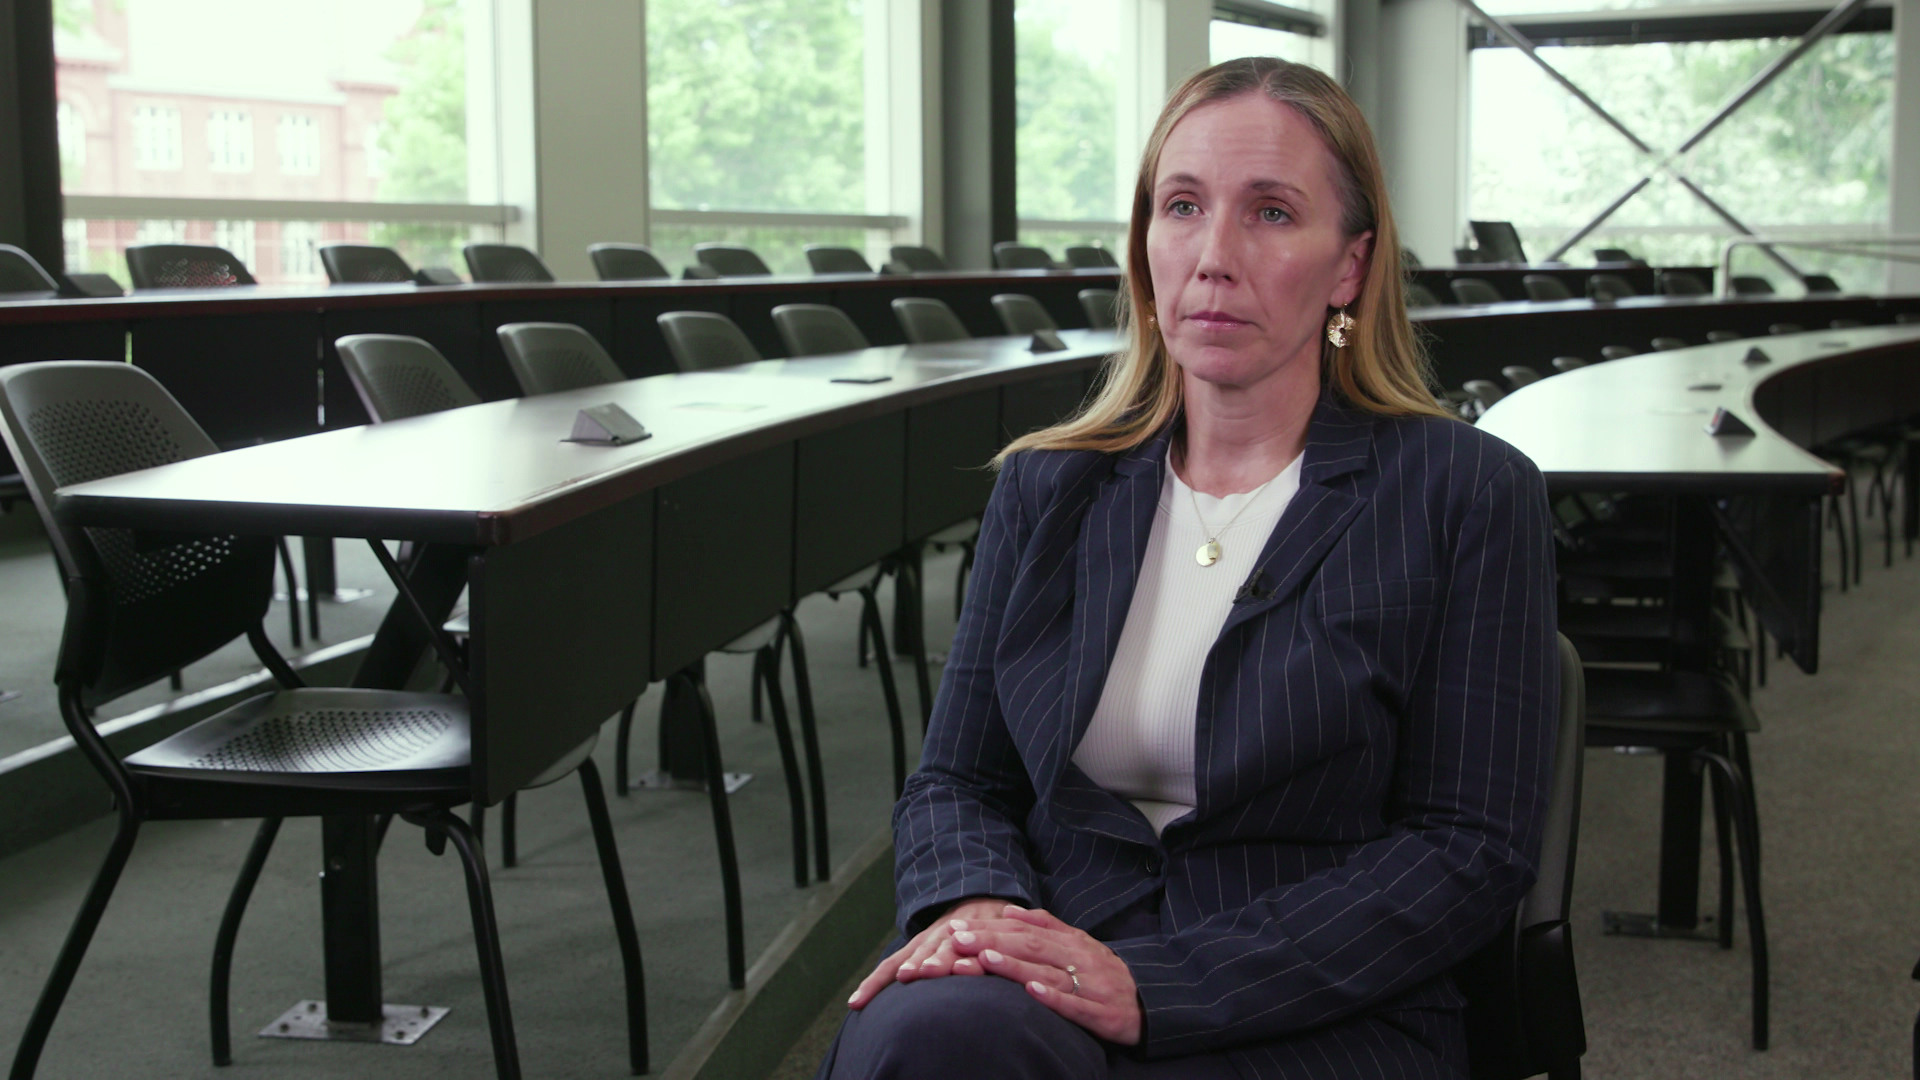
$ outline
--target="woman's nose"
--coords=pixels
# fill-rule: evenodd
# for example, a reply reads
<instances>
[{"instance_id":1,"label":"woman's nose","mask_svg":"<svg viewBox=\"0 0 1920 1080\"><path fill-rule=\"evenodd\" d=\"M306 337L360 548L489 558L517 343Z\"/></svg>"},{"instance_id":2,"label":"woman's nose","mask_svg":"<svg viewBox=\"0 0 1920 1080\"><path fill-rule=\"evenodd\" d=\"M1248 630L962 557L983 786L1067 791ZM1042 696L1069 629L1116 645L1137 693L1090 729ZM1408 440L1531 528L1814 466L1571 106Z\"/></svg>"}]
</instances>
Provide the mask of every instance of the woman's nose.
<instances>
[{"instance_id":1,"label":"woman's nose","mask_svg":"<svg viewBox=\"0 0 1920 1080\"><path fill-rule=\"evenodd\" d=\"M1221 282L1231 282L1238 278L1239 249L1238 234L1231 222L1221 218L1217 218L1208 224L1201 239L1202 246L1196 266L1196 274L1200 279Z\"/></svg>"}]
</instances>

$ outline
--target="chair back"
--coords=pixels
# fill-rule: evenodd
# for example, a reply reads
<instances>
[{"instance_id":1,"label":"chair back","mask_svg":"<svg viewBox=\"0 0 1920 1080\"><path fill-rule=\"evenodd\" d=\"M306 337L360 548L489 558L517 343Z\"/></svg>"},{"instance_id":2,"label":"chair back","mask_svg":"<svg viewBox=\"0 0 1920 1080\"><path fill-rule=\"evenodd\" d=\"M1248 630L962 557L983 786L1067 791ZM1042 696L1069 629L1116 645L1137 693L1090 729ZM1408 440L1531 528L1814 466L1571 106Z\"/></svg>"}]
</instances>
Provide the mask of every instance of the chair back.
<instances>
[{"instance_id":1,"label":"chair back","mask_svg":"<svg viewBox=\"0 0 1920 1080\"><path fill-rule=\"evenodd\" d=\"M1594 248L1593 253L1596 263L1603 264L1635 264L1641 262L1626 249L1612 248Z\"/></svg>"},{"instance_id":2,"label":"chair back","mask_svg":"<svg viewBox=\"0 0 1920 1080\"><path fill-rule=\"evenodd\" d=\"M214 288L257 284L241 261L225 249L213 246L172 244L130 245L125 252L130 278L135 289L192 288Z\"/></svg>"},{"instance_id":3,"label":"chair back","mask_svg":"<svg viewBox=\"0 0 1920 1080\"><path fill-rule=\"evenodd\" d=\"M868 339L842 310L834 306L811 304L785 304L772 309L773 320L789 355L797 357L850 352L871 347Z\"/></svg>"},{"instance_id":4,"label":"chair back","mask_svg":"<svg viewBox=\"0 0 1920 1080\"><path fill-rule=\"evenodd\" d=\"M51 514L52 497L57 488L216 453L218 448L164 387L146 371L122 362L56 361L0 366L0 432L45 527L67 586L68 610L55 681L78 692L83 706L99 705L153 682L203 658L262 622L271 597L275 541L265 537L138 537L131 529L66 527Z\"/></svg>"},{"instance_id":5,"label":"chair back","mask_svg":"<svg viewBox=\"0 0 1920 1080\"><path fill-rule=\"evenodd\" d=\"M624 381L628 378L594 337L576 324L529 322L502 325L496 330L511 369L525 396L539 395Z\"/></svg>"},{"instance_id":6,"label":"chair back","mask_svg":"<svg viewBox=\"0 0 1920 1080\"><path fill-rule=\"evenodd\" d=\"M1078 298L1091 328L1099 330L1112 330L1118 327L1118 291L1111 289L1085 289L1078 292Z\"/></svg>"},{"instance_id":7,"label":"chair back","mask_svg":"<svg viewBox=\"0 0 1920 1080\"><path fill-rule=\"evenodd\" d=\"M1508 379L1511 386L1516 390L1540 381L1543 377L1539 372L1529 366L1519 365L1513 365L1502 368L1502 375Z\"/></svg>"},{"instance_id":8,"label":"chair back","mask_svg":"<svg viewBox=\"0 0 1920 1080\"><path fill-rule=\"evenodd\" d=\"M1483 279L1467 277L1451 279L1448 286L1459 304L1487 304L1504 302L1505 298L1491 283Z\"/></svg>"},{"instance_id":9,"label":"chair back","mask_svg":"<svg viewBox=\"0 0 1920 1080\"><path fill-rule=\"evenodd\" d=\"M700 243L695 246L696 260L723 277L748 276L769 276L771 271L767 264L753 251L744 247L719 243Z\"/></svg>"},{"instance_id":10,"label":"chair back","mask_svg":"<svg viewBox=\"0 0 1920 1080\"><path fill-rule=\"evenodd\" d=\"M680 311L660 314L657 320L678 368L683 372L698 371L755 362L764 359L735 323L727 316L710 312Z\"/></svg>"},{"instance_id":11,"label":"chair back","mask_svg":"<svg viewBox=\"0 0 1920 1080\"><path fill-rule=\"evenodd\" d=\"M1831 276L1824 274L1808 274L1803 276L1802 283L1808 293L1838 293L1843 291L1839 283Z\"/></svg>"},{"instance_id":12,"label":"chair back","mask_svg":"<svg viewBox=\"0 0 1920 1080\"><path fill-rule=\"evenodd\" d=\"M1763 276L1755 275L1740 275L1731 277L1730 283L1734 295L1769 295L1775 292L1770 280Z\"/></svg>"},{"instance_id":13,"label":"chair back","mask_svg":"<svg viewBox=\"0 0 1920 1080\"><path fill-rule=\"evenodd\" d=\"M671 278L672 274L646 245L608 242L590 245L589 254L600 281L650 280Z\"/></svg>"},{"instance_id":14,"label":"chair back","mask_svg":"<svg viewBox=\"0 0 1920 1080\"><path fill-rule=\"evenodd\" d=\"M375 423L388 422L480 403L481 399L432 345L420 338L386 334L362 334L342 337L336 343L340 358L366 411Z\"/></svg>"},{"instance_id":15,"label":"chair back","mask_svg":"<svg viewBox=\"0 0 1920 1080\"><path fill-rule=\"evenodd\" d=\"M1572 293L1560 279L1554 276L1539 274L1523 274L1522 283L1530 299L1536 301L1555 301L1572 299Z\"/></svg>"},{"instance_id":16,"label":"chair back","mask_svg":"<svg viewBox=\"0 0 1920 1080\"><path fill-rule=\"evenodd\" d=\"M1587 361L1578 357L1568 356L1554 357L1551 362L1557 372L1563 373L1587 366Z\"/></svg>"},{"instance_id":17,"label":"chair back","mask_svg":"<svg viewBox=\"0 0 1920 1080\"><path fill-rule=\"evenodd\" d=\"M13 245L0 244L0 297L17 300L51 298L58 295L60 287L58 282L27 252Z\"/></svg>"},{"instance_id":18,"label":"chair back","mask_svg":"<svg viewBox=\"0 0 1920 1080\"><path fill-rule=\"evenodd\" d=\"M892 245L889 253L890 261L899 264L911 272L935 272L949 269L948 265L938 253L927 247L916 245Z\"/></svg>"},{"instance_id":19,"label":"chair back","mask_svg":"<svg viewBox=\"0 0 1920 1080\"><path fill-rule=\"evenodd\" d=\"M556 280L551 271L537 254L523 247L504 244L471 244L462 249L471 280L476 283L514 284L519 283L550 283Z\"/></svg>"},{"instance_id":20,"label":"chair back","mask_svg":"<svg viewBox=\"0 0 1920 1080\"><path fill-rule=\"evenodd\" d=\"M414 271L394 248L366 245L335 244L319 247L319 256L331 284L405 283L414 280Z\"/></svg>"},{"instance_id":21,"label":"chair back","mask_svg":"<svg viewBox=\"0 0 1920 1080\"><path fill-rule=\"evenodd\" d=\"M1423 284L1416 282L1407 282L1405 286L1405 305L1409 308L1430 308L1444 306L1439 297Z\"/></svg>"},{"instance_id":22,"label":"chair back","mask_svg":"<svg viewBox=\"0 0 1920 1080\"><path fill-rule=\"evenodd\" d=\"M1104 268L1117 268L1119 264L1111 252L1104 247L1088 245L1086 246L1070 246L1065 249L1066 263L1075 268L1089 269Z\"/></svg>"},{"instance_id":23,"label":"chair back","mask_svg":"<svg viewBox=\"0 0 1920 1080\"><path fill-rule=\"evenodd\" d=\"M1768 332L1772 335L1785 335L1803 333L1805 328L1800 324L1789 322L1781 322L1768 325Z\"/></svg>"},{"instance_id":24,"label":"chair back","mask_svg":"<svg viewBox=\"0 0 1920 1080\"><path fill-rule=\"evenodd\" d=\"M827 245L808 245L805 250L810 267L815 274L870 274L874 272L864 255L852 248Z\"/></svg>"},{"instance_id":25,"label":"chair back","mask_svg":"<svg viewBox=\"0 0 1920 1080\"><path fill-rule=\"evenodd\" d=\"M1714 330L1707 333L1706 337L1707 343L1723 343L1741 340L1744 335L1736 331L1724 330Z\"/></svg>"},{"instance_id":26,"label":"chair back","mask_svg":"<svg viewBox=\"0 0 1920 1080\"><path fill-rule=\"evenodd\" d=\"M1511 921L1492 942L1451 972L1467 1002L1464 1018L1468 1039L1471 1080L1521 1080L1544 1073L1556 1079L1577 1077L1587 1041L1571 942L1570 903L1576 858L1584 757L1585 687L1580 658L1565 635L1557 635L1560 673L1559 714L1547 813L1543 826L1536 880Z\"/></svg>"},{"instance_id":27,"label":"chair back","mask_svg":"<svg viewBox=\"0 0 1920 1080\"><path fill-rule=\"evenodd\" d=\"M1000 269L1009 270L1038 269L1049 270L1056 268L1056 261L1042 248L1005 241L994 244L993 251L996 266Z\"/></svg>"},{"instance_id":28,"label":"chair back","mask_svg":"<svg viewBox=\"0 0 1920 1080\"><path fill-rule=\"evenodd\" d=\"M970 339L971 335L952 310L944 301L921 297L900 297L891 301L892 308L908 341L913 344L927 344Z\"/></svg>"},{"instance_id":29,"label":"chair back","mask_svg":"<svg viewBox=\"0 0 1920 1080\"><path fill-rule=\"evenodd\" d=\"M1609 361L1623 359L1639 354L1638 351L1630 347L1617 345L1602 346L1601 352L1602 358Z\"/></svg>"},{"instance_id":30,"label":"chair back","mask_svg":"<svg viewBox=\"0 0 1920 1080\"><path fill-rule=\"evenodd\" d=\"M1462 384L1462 389L1478 403L1482 411L1493 406L1505 397L1505 392L1497 384L1487 380L1469 380Z\"/></svg>"},{"instance_id":31,"label":"chair back","mask_svg":"<svg viewBox=\"0 0 1920 1080\"><path fill-rule=\"evenodd\" d=\"M1625 278L1615 274L1593 274L1587 278L1587 292L1590 299L1604 302L1613 301L1637 295L1636 290Z\"/></svg>"},{"instance_id":32,"label":"chair back","mask_svg":"<svg viewBox=\"0 0 1920 1080\"><path fill-rule=\"evenodd\" d=\"M1058 324L1034 297L1024 294L997 294L991 297L991 303L1009 335L1025 335L1040 330L1058 330Z\"/></svg>"},{"instance_id":33,"label":"chair back","mask_svg":"<svg viewBox=\"0 0 1920 1080\"><path fill-rule=\"evenodd\" d=\"M1660 286L1663 293L1670 296L1694 296L1707 295L1710 291L1705 282L1693 274L1681 271L1662 271L1659 276Z\"/></svg>"},{"instance_id":34,"label":"chair back","mask_svg":"<svg viewBox=\"0 0 1920 1080\"><path fill-rule=\"evenodd\" d=\"M1660 336L1652 339L1650 344L1653 351L1674 351L1690 347L1689 343L1681 338L1670 336Z\"/></svg>"}]
</instances>

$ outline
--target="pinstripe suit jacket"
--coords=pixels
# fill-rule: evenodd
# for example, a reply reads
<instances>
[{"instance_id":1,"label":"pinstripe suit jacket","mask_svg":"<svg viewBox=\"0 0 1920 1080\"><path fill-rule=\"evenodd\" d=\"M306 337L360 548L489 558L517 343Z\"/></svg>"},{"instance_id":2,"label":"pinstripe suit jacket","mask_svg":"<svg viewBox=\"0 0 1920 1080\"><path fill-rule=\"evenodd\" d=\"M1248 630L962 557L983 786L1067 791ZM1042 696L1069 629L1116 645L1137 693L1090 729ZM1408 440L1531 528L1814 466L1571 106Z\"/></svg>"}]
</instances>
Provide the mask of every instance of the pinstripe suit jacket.
<instances>
[{"instance_id":1,"label":"pinstripe suit jacket","mask_svg":"<svg viewBox=\"0 0 1920 1080\"><path fill-rule=\"evenodd\" d=\"M1516 449L1459 421L1378 417L1321 399L1312 418L1299 491L1277 524L1206 659L1196 713L1196 810L1157 835L1133 805L1096 785L1070 761L1097 703L1123 626L1157 504L1171 428L1131 452L1029 451L1007 461L983 519L974 578L936 702L921 760L894 812L900 929L912 933L958 899L988 894L1042 907L1085 930L1157 893L1161 934L1108 942L1131 969L1145 1010L1142 1053L1151 1058L1230 1050L1248 1075L1278 1075L1263 1047L1354 1017L1443 1017L1463 1003L1445 973L1502 927L1531 883L1550 774L1558 679L1549 508L1539 471Z\"/></svg>"}]
</instances>

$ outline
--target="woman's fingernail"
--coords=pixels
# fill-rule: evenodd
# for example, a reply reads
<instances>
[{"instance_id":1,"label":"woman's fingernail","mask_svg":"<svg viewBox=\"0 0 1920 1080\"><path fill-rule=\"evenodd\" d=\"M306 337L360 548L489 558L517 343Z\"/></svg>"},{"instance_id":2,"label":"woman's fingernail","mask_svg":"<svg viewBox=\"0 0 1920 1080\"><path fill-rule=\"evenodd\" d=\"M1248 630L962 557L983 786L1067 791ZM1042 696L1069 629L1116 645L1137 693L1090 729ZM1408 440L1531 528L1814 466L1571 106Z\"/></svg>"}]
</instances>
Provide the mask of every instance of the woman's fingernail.
<instances>
[{"instance_id":1,"label":"woman's fingernail","mask_svg":"<svg viewBox=\"0 0 1920 1080\"><path fill-rule=\"evenodd\" d=\"M957 919L949 920L949 928L956 931L963 931L968 928L968 924L965 920Z\"/></svg>"},{"instance_id":2,"label":"woman's fingernail","mask_svg":"<svg viewBox=\"0 0 1920 1080\"><path fill-rule=\"evenodd\" d=\"M860 996L859 992L855 991L847 1000L847 1004L851 1005L855 1003L859 1000Z\"/></svg>"},{"instance_id":3,"label":"woman's fingernail","mask_svg":"<svg viewBox=\"0 0 1920 1080\"><path fill-rule=\"evenodd\" d=\"M988 962L997 964L1002 962L1004 959L1003 955L994 950L989 949L982 952L982 958Z\"/></svg>"},{"instance_id":4,"label":"woman's fingernail","mask_svg":"<svg viewBox=\"0 0 1920 1080\"><path fill-rule=\"evenodd\" d=\"M1050 992L1050 989L1042 983L1036 980L1029 983L1029 987L1037 996L1044 996Z\"/></svg>"},{"instance_id":5,"label":"woman's fingernail","mask_svg":"<svg viewBox=\"0 0 1920 1080\"><path fill-rule=\"evenodd\" d=\"M898 971L903 972L908 972L916 969L916 965L912 962L904 962L899 966Z\"/></svg>"},{"instance_id":6,"label":"woman's fingernail","mask_svg":"<svg viewBox=\"0 0 1920 1080\"><path fill-rule=\"evenodd\" d=\"M954 934L954 940L963 944L970 944L974 943L976 936L972 931L960 930Z\"/></svg>"}]
</instances>

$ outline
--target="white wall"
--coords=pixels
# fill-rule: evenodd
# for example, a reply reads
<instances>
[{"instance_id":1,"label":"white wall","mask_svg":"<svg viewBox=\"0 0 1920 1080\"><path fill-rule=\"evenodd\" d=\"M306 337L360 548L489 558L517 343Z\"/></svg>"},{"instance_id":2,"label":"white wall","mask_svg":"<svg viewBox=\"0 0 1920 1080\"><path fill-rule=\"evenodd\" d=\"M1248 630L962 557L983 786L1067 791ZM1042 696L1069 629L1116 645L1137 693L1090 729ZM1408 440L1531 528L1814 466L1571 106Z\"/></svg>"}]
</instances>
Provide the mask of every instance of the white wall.
<instances>
[{"instance_id":1,"label":"white wall","mask_svg":"<svg viewBox=\"0 0 1920 1080\"><path fill-rule=\"evenodd\" d=\"M1428 264L1448 265L1464 230L1467 199L1467 125L1468 77L1465 10L1453 0L1389 0L1380 7L1377 59L1377 102L1372 120L1384 163L1402 242Z\"/></svg>"}]
</instances>

